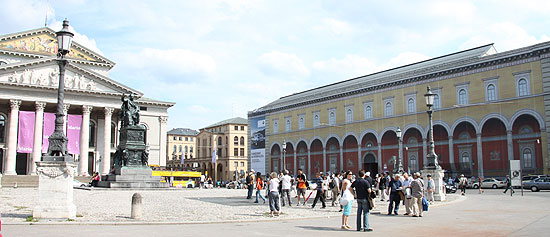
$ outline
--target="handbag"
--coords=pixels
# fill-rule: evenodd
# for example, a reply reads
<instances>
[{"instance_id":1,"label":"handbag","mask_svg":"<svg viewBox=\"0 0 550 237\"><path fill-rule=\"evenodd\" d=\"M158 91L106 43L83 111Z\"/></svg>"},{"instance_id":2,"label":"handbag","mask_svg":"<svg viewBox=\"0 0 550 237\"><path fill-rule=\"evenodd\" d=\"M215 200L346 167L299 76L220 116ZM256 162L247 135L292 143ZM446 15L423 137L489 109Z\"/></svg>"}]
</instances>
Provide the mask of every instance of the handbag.
<instances>
[{"instance_id":1,"label":"handbag","mask_svg":"<svg viewBox=\"0 0 550 237\"><path fill-rule=\"evenodd\" d=\"M339 201L340 205L344 206L348 205L351 200L353 200L353 197L350 191L349 190L345 190L342 196Z\"/></svg>"}]
</instances>

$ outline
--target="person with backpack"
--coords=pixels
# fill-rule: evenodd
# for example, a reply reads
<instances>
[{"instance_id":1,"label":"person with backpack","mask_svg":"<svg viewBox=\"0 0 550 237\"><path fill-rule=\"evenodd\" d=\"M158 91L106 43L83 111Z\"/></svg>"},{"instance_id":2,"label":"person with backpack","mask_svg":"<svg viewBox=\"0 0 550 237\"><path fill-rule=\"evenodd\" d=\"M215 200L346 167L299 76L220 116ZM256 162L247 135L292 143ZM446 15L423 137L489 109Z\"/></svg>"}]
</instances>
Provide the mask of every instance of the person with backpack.
<instances>
[{"instance_id":1,"label":"person with backpack","mask_svg":"<svg viewBox=\"0 0 550 237\"><path fill-rule=\"evenodd\" d=\"M303 174L302 169L298 169L298 174L296 178L297 184L297 188L298 204L296 205L299 205L300 201L300 196L302 196L304 201L303 205L305 206L306 202L306 199L305 194L308 186L307 181L305 174Z\"/></svg>"},{"instance_id":2,"label":"person with backpack","mask_svg":"<svg viewBox=\"0 0 550 237\"><path fill-rule=\"evenodd\" d=\"M506 186L505 191L502 193L506 193L509 189L510 191L510 195L512 196L515 191L513 189L510 177L509 175L506 175L506 181L505 179Z\"/></svg>"},{"instance_id":3,"label":"person with backpack","mask_svg":"<svg viewBox=\"0 0 550 237\"><path fill-rule=\"evenodd\" d=\"M374 230L370 227L369 220L369 213L372 207L369 201L369 197L371 192L371 185L367 179L365 179L365 172L362 170L358 172L358 178L353 182L351 186L353 193L357 200L358 205L357 214L357 231L371 232Z\"/></svg>"},{"instance_id":4,"label":"person with backpack","mask_svg":"<svg viewBox=\"0 0 550 237\"><path fill-rule=\"evenodd\" d=\"M264 187L264 183L261 177L261 172L257 172L256 177L256 199L254 203L258 203L259 199L257 198L260 197L263 201L265 205L266 199L264 196L262 196L261 192Z\"/></svg>"},{"instance_id":5,"label":"person with backpack","mask_svg":"<svg viewBox=\"0 0 550 237\"><path fill-rule=\"evenodd\" d=\"M248 199L252 199L252 195L254 187L254 170L250 171L246 178L246 183L248 190L247 200Z\"/></svg>"},{"instance_id":6,"label":"person with backpack","mask_svg":"<svg viewBox=\"0 0 550 237\"><path fill-rule=\"evenodd\" d=\"M460 178L458 184L459 182L459 186L461 190L461 195L465 195L466 191L467 182L468 182L467 178L466 178L463 173Z\"/></svg>"}]
</instances>

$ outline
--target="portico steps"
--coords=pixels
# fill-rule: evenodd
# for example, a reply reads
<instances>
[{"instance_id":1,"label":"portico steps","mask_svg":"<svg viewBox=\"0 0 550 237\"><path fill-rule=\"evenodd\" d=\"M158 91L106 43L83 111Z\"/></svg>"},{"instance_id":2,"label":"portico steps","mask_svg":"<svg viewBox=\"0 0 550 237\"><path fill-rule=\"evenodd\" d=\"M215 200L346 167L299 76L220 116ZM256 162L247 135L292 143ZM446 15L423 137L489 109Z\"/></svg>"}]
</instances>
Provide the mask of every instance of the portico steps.
<instances>
[{"instance_id":1,"label":"portico steps","mask_svg":"<svg viewBox=\"0 0 550 237\"><path fill-rule=\"evenodd\" d=\"M20 188L34 188L38 187L39 179L40 178L36 175L3 175L1 181L2 187L5 188L10 188L14 187L15 183L17 183L17 187ZM88 184L91 178L92 177L81 176L75 176L75 179L79 181Z\"/></svg>"}]
</instances>

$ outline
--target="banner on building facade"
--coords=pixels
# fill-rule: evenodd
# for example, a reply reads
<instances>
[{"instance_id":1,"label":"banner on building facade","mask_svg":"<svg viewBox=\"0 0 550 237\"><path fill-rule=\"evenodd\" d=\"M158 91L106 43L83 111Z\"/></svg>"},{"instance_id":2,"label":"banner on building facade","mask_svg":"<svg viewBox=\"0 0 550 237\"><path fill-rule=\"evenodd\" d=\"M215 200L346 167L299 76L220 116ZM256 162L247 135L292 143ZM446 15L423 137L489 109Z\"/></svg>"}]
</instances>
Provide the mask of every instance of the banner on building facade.
<instances>
[{"instance_id":1,"label":"banner on building facade","mask_svg":"<svg viewBox=\"0 0 550 237\"><path fill-rule=\"evenodd\" d=\"M520 160L510 160L510 177L512 186L520 187L522 186L521 173L521 165Z\"/></svg>"},{"instance_id":2,"label":"banner on building facade","mask_svg":"<svg viewBox=\"0 0 550 237\"><path fill-rule=\"evenodd\" d=\"M17 148L17 152L22 153L32 153L33 149L34 134L35 116L35 112L25 111L19 111L19 119Z\"/></svg>"},{"instance_id":3,"label":"banner on building facade","mask_svg":"<svg viewBox=\"0 0 550 237\"><path fill-rule=\"evenodd\" d=\"M48 149L49 145L49 143L48 139L54 131L55 127L55 114L53 113L44 113L43 130L42 152L42 153L46 153Z\"/></svg>"},{"instance_id":4,"label":"banner on building facade","mask_svg":"<svg viewBox=\"0 0 550 237\"><path fill-rule=\"evenodd\" d=\"M251 150L250 158L251 168L257 172L262 172L260 173L265 174L265 131L265 115L260 117L250 118L251 122L250 134L251 140L250 144Z\"/></svg>"},{"instance_id":5,"label":"banner on building facade","mask_svg":"<svg viewBox=\"0 0 550 237\"><path fill-rule=\"evenodd\" d=\"M69 154L80 154L80 135L82 120L82 115L70 115L70 113L67 117L67 139L68 137L67 149Z\"/></svg>"}]
</instances>

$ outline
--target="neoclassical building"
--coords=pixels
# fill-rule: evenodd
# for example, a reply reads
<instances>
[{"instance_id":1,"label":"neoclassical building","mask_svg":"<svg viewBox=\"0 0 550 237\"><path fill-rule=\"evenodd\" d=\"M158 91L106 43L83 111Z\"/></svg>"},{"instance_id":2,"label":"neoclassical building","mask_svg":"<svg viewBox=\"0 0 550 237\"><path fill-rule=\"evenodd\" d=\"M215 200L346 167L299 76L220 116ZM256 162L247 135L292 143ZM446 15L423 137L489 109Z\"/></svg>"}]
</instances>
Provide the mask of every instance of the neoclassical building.
<instances>
[{"instance_id":1,"label":"neoclassical building","mask_svg":"<svg viewBox=\"0 0 550 237\"><path fill-rule=\"evenodd\" d=\"M187 165L199 168L205 174L213 180L222 181L235 180L236 176L244 175L248 167L248 130L247 119L236 117L215 123L204 128L199 129L199 133L196 138L196 157L191 159ZM216 160L213 159L213 154L216 150Z\"/></svg>"},{"instance_id":2,"label":"neoclassical building","mask_svg":"<svg viewBox=\"0 0 550 237\"><path fill-rule=\"evenodd\" d=\"M265 119L265 170L279 171L282 166L282 141L286 140L286 168L293 172L300 167L310 175L315 172L365 169L374 173L395 170L401 153L405 170L417 171L423 168L428 150L428 118L424 95L429 85L435 94L434 129L435 151L443 168L452 176L461 174L486 177L506 175L509 171L509 160L520 160L524 174L549 174L548 143L549 132L545 130L550 118L550 41L509 51L497 53L492 44L470 49L399 67L327 85L283 97L249 113L249 120ZM403 136L399 140L396 132L399 127Z\"/></svg>"},{"instance_id":3,"label":"neoclassical building","mask_svg":"<svg viewBox=\"0 0 550 237\"><path fill-rule=\"evenodd\" d=\"M115 63L74 41L72 47L67 57L69 61L66 68L65 83L65 124L69 116L74 120L64 129L78 132L76 136L69 137L69 146L74 147L70 152L78 163L79 175L88 175L96 171L106 175L113 162L112 156L118 141L118 130L120 126L118 116L121 104L121 94L136 94L137 102L141 109L141 123L147 127L146 141L150 153L149 164L166 166L166 125L168 117L167 109L175 104L144 97L142 93L118 82L109 77L109 71L114 67ZM40 160L42 154L47 148L42 144L49 137L47 130L56 107L59 69L56 59L57 44L54 31L46 27L33 30L0 36L0 170L5 175L14 175L35 174L35 162Z\"/></svg>"},{"instance_id":4,"label":"neoclassical building","mask_svg":"<svg viewBox=\"0 0 550 237\"><path fill-rule=\"evenodd\" d=\"M189 162L195 155L195 141L199 131L187 128L175 128L167 132L167 145L166 168L169 169L174 168L177 170L182 170L184 167L191 168L193 164Z\"/></svg>"}]
</instances>

